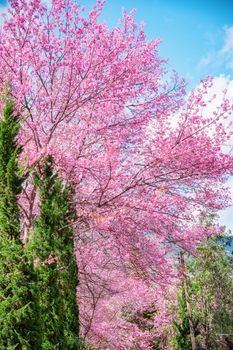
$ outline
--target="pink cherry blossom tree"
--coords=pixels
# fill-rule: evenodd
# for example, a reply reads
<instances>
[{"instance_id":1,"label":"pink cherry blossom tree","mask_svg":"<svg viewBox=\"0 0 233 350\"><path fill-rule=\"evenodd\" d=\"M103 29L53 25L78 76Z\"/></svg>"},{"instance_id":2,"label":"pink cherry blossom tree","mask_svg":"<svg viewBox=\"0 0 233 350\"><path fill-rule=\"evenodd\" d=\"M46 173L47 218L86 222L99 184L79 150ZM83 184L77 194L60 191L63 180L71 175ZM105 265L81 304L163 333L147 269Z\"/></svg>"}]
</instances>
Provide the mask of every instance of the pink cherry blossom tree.
<instances>
[{"instance_id":1,"label":"pink cherry blossom tree","mask_svg":"<svg viewBox=\"0 0 233 350\"><path fill-rule=\"evenodd\" d=\"M39 0L11 0L8 14L0 33L0 90L13 98L21 121L20 143L23 147L21 161L28 176L20 202L22 210L23 241L27 241L29 232L38 209L38 201L30 174L32 168L40 169L41 160L48 154L52 155L66 183L70 181L75 185L75 203L78 219L74 226L76 234L77 259L80 273L79 293L82 334L93 344L102 344L100 349L128 349L137 340L146 350L150 348L151 334L142 331L135 325L130 324L123 316L125 309L130 305L139 311L165 299L166 289L174 283L175 273L172 262L172 255L176 247L192 251L202 238L215 233L217 228L204 225L202 220L209 212L214 213L230 204L229 192L224 184L233 171L233 159L223 148L231 136L229 118L232 112L232 103L224 97L220 106L210 115L204 114L208 92L213 83L211 78L204 80L197 89L186 96L184 80L175 73L168 74L166 63L158 54L159 39L147 41L142 25L138 27L134 20L134 13L123 14L120 24L112 29L98 19L105 1L98 1L88 15L75 0L53 0L48 8ZM166 323L166 311L162 306L156 315L158 324ZM122 344L123 333L130 335L124 348ZM107 336L114 333L114 341ZM125 290L127 285L131 292Z\"/></svg>"}]
</instances>

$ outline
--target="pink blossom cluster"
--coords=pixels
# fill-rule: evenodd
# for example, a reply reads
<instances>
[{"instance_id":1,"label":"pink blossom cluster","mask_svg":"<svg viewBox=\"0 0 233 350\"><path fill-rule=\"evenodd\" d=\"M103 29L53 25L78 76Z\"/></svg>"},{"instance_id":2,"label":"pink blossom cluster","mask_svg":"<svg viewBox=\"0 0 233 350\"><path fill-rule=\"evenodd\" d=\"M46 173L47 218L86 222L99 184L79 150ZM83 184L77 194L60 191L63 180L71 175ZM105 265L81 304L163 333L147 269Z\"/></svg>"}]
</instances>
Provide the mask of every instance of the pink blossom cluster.
<instances>
[{"instance_id":1,"label":"pink blossom cluster","mask_svg":"<svg viewBox=\"0 0 233 350\"><path fill-rule=\"evenodd\" d=\"M204 237L215 234L217 227L204 225L205 218L228 206L230 202L229 189L224 185L233 171L233 157L222 148L231 138L230 122L232 103L224 95L221 105L210 115L203 112L208 103L206 97L213 84L211 77L202 81L199 87L186 96L184 80L174 73L168 78L166 60L160 58L158 50L160 39L147 41L142 25L138 27L134 20L134 13L123 13L121 23L111 30L99 17L104 2L99 0L87 16L75 0L53 0L48 8L39 0L11 0L9 13L0 32L0 71L1 107L7 94L13 99L21 122L19 142L23 147L21 162L27 174L34 169L40 170L40 165L47 153L52 155L65 183L71 181L75 186L74 204L77 210L77 222L73 223L77 259L80 276L78 296L83 337L99 349L114 350L133 349L137 343L142 349L150 349L153 336L157 336L170 320L166 299L175 283L174 254L179 248L191 252ZM34 218L38 211L38 201L32 179L29 175L20 201L22 209L23 240L27 240ZM154 315L143 328L142 312L155 307Z\"/></svg>"}]
</instances>

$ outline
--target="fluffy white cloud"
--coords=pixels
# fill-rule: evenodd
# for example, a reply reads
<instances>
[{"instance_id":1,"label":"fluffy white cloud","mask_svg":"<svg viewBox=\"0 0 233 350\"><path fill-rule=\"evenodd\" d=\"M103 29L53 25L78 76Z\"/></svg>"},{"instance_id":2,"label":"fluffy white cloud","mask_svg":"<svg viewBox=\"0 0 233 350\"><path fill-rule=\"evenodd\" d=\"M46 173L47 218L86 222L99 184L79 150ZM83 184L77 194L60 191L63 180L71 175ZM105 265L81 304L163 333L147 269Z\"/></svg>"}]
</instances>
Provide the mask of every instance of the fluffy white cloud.
<instances>
[{"instance_id":1,"label":"fluffy white cloud","mask_svg":"<svg viewBox=\"0 0 233 350\"><path fill-rule=\"evenodd\" d=\"M222 58L225 63L226 67L233 70L233 27L224 27L225 35L224 45L220 51L219 50L218 55L220 59Z\"/></svg>"},{"instance_id":2,"label":"fluffy white cloud","mask_svg":"<svg viewBox=\"0 0 233 350\"><path fill-rule=\"evenodd\" d=\"M225 40L224 45L220 52L220 53L225 54L231 52L233 52L233 27L226 27L224 28L225 32Z\"/></svg>"},{"instance_id":3,"label":"fluffy white cloud","mask_svg":"<svg viewBox=\"0 0 233 350\"><path fill-rule=\"evenodd\" d=\"M233 102L233 80L228 76L222 74L213 78L213 84L206 95L204 100L207 102L206 107L203 107L202 113L204 117L211 116L216 109L221 106L224 96ZM219 212L219 224L226 226L227 229L231 229L233 233L233 206L225 210ZM147 140L151 139L156 131L156 123L152 122L149 127L147 131ZM223 147L223 151L227 153L233 153L233 138ZM170 122L172 127L177 127L178 119L178 114L171 116ZM230 193L232 198L232 204L233 202L233 177L228 181L227 185L230 189ZM222 123L228 126L229 122L228 120L223 119ZM201 88L199 84L195 89ZM210 135L212 134L211 128L209 131ZM212 98L214 94L216 96L213 100ZM233 114L231 119L233 122Z\"/></svg>"},{"instance_id":4,"label":"fluffy white cloud","mask_svg":"<svg viewBox=\"0 0 233 350\"><path fill-rule=\"evenodd\" d=\"M204 113L209 115L212 114L215 109L221 105L223 96L226 90L226 98L232 101L233 99L233 80L229 76L221 75L214 78L212 87L209 92L208 96L206 97L207 101L214 93L217 97L205 108ZM226 226L226 229L230 229L233 233L233 205L227 209L220 212L219 215L219 220L220 224ZM233 152L233 139L231 139L228 144L225 145L224 151L231 153ZM233 202L233 177L227 183L230 189L232 200ZM226 42L225 44L230 50L230 42ZM233 30L232 32L232 40L233 38ZM233 120L233 114L232 116L232 122ZM225 123L225 121L222 122Z\"/></svg>"},{"instance_id":5,"label":"fluffy white cloud","mask_svg":"<svg viewBox=\"0 0 233 350\"><path fill-rule=\"evenodd\" d=\"M231 230L233 234L233 205L232 205L226 209L219 212L219 218L218 220L220 224L226 227L226 230ZM233 198L233 178L231 178L228 182L227 184L230 190L231 197Z\"/></svg>"},{"instance_id":6,"label":"fluffy white cloud","mask_svg":"<svg viewBox=\"0 0 233 350\"><path fill-rule=\"evenodd\" d=\"M207 53L204 57L201 58L198 64L197 68L200 70L206 67L218 67L222 66L229 69L233 70L233 26L229 27L224 27L223 30L223 46L218 50Z\"/></svg>"},{"instance_id":7,"label":"fluffy white cloud","mask_svg":"<svg viewBox=\"0 0 233 350\"><path fill-rule=\"evenodd\" d=\"M207 102L206 107L203 108L202 113L204 117L207 117L213 115L213 112L220 107L223 101L224 95L228 99L233 102L233 80L228 76L222 74L213 78L213 84L204 99ZM219 224L226 226L227 229L231 229L233 233L233 205L227 209L219 212ZM233 153L233 138L223 147L223 151L229 153ZM232 200L233 204L233 177L228 181L227 186L229 187ZM222 123L228 127L229 123L229 120L222 119ZM213 100L212 98L214 94L216 96ZM230 121L233 121L233 114L232 116ZM199 84L196 89L200 88ZM210 128L210 136L212 132Z\"/></svg>"},{"instance_id":8,"label":"fluffy white cloud","mask_svg":"<svg viewBox=\"0 0 233 350\"><path fill-rule=\"evenodd\" d=\"M206 101L210 100L213 95L215 95L216 96L214 100L209 103L207 103L207 105L204 110L205 115L210 114L212 114L214 110L220 106L223 100L224 95L225 93L225 97L232 101L233 99L233 81L230 77L223 74L213 78L213 86L210 88L208 93L205 99Z\"/></svg>"}]
</instances>

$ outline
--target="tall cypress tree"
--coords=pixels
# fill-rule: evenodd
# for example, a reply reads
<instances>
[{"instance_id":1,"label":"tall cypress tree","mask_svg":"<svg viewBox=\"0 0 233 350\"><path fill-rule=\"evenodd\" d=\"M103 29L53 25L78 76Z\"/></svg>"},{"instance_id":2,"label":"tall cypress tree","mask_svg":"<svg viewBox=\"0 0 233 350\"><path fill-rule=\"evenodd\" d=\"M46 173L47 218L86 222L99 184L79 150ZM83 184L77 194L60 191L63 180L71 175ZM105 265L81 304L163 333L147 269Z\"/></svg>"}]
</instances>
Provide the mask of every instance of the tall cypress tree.
<instances>
[{"instance_id":1,"label":"tall cypress tree","mask_svg":"<svg viewBox=\"0 0 233 350\"><path fill-rule=\"evenodd\" d=\"M42 326L42 340L41 349L45 350L54 349L58 349L75 350L80 349L79 337L78 312L76 300L77 272L76 263L74 253L73 232L70 225L75 218L75 212L70 204L72 196L72 189L69 187L63 187L62 183L58 176L54 170L54 163L52 158L48 157L41 171L42 175L36 175L34 180L39 191L40 199L40 215L35 222L34 234L29 244L33 252L40 293L40 322Z\"/></svg>"},{"instance_id":2,"label":"tall cypress tree","mask_svg":"<svg viewBox=\"0 0 233 350\"><path fill-rule=\"evenodd\" d=\"M18 162L18 157L21 149L16 144L16 139L19 128L19 123L16 116L14 116L13 106L12 101L7 100L3 112L3 116L0 122L0 221L1 235L4 235L9 238L14 238L17 242L20 239L19 234L20 230L19 207L17 201L17 197L21 191L22 178L19 173Z\"/></svg>"},{"instance_id":3,"label":"tall cypress tree","mask_svg":"<svg viewBox=\"0 0 233 350\"><path fill-rule=\"evenodd\" d=\"M178 297L179 314L180 318L180 322L174 321L176 320L173 321L174 327L176 332L174 341L175 343L175 349L180 350L190 350L191 348L190 329L189 325L189 321L187 311L186 300L185 291L183 287L182 287L181 291Z\"/></svg>"},{"instance_id":4,"label":"tall cypress tree","mask_svg":"<svg viewBox=\"0 0 233 350\"><path fill-rule=\"evenodd\" d=\"M16 139L19 128L18 118L14 114L13 103L8 100L5 105L2 118L0 120L0 349L3 350L23 349L21 350L38 349L38 345L39 329L36 316L38 308L35 281L33 271L33 261L23 248L20 238L20 222L19 207L17 199L21 191L21 187L23 179L20 173L18 163L18 157L20 153L20 149L16 143Z\"/></svg>"}]
</instances>

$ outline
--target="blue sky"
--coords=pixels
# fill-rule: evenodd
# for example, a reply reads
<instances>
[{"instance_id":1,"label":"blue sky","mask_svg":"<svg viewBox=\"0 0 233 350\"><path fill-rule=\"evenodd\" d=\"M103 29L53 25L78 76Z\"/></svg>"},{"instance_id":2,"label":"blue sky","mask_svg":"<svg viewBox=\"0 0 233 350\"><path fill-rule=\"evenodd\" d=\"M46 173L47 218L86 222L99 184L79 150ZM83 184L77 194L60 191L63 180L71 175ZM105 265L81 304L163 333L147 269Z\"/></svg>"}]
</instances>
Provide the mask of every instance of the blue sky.
<instances>
[{"instance_id":1,"label":"blue sky","mask_svg":"<svg viewBox=\"0 0 233 350\"><path fill-rule=\"evenodd\" d=\"M124 7L128 12L133 8L137 9L136 20L138 23L143 20L145 23L145 28L148 38L160 37L162 41L160 52L163 57L169 58L169 64L181 74L187 78L192 86L196 85L202 77L209 74L215 76L223 74L233 77L233 62L231 68L229 68L229 60L233 58L233 49L229 52L222 53L225 43L227 37L230 31L232 43L233 43L233 0L202 0L143 0L107 0L102 15L109 25L115 25L121 14L121 9ZM85 0L81 3L89 9L94 2L90 0Z\"/></svg>"},{"instance_id":2,"label":"blue sky","mask_svg":"<svg viewBox=\"0 0 233 350\"><path fill-rule=\"evenodd\" d=\"M170 66L175 69L190 82L190 86L197 85L200 79L209 74L215 76L223 74L233 77L233 0L137 0L107 0L101 18L106 20L110 26L115 26L121 15L122 7L129 11L133 8L137 9L136 20L139 24L142 19L145 23L145 30L148 38L154 38L159 37L163 40L160 50L161 56L169 59ZM230 31L232 46L230 52L222 53L225 41ZM80 0L80 3L85 6L88 11L91 7L95 0ZM0 5L6 5L6 0L0 0Z\"/></svg>"}]
</instances>

